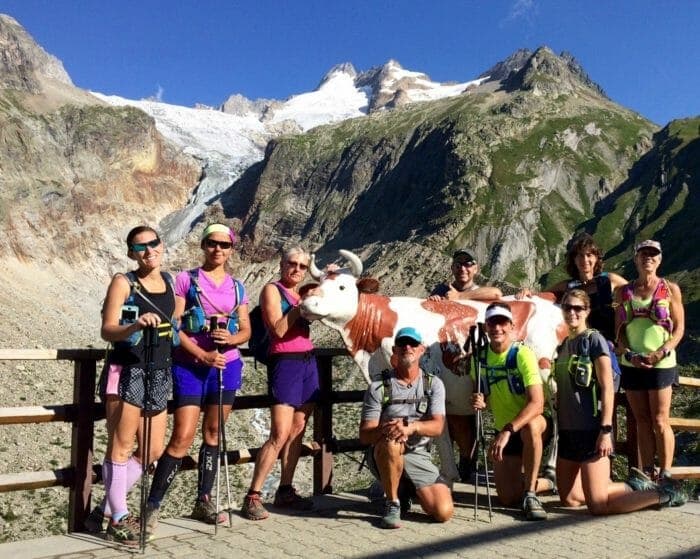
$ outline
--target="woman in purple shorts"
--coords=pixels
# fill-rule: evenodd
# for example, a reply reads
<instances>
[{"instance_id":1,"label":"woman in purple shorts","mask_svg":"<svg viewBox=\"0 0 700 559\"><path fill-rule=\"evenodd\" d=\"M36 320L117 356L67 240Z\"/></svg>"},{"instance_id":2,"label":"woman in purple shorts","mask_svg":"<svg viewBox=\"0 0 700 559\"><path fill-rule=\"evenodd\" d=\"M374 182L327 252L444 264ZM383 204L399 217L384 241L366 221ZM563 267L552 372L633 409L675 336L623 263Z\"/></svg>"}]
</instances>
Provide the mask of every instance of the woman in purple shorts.
<instances>
[{"instance_id":1,"label":"woman in purple shorts","mask_svg":"<svg viewBox=\"0 0 700 559\"><path fill-rule=\"evenodd\" d=\"M248 308L249 301L242 283L226 273L225 266L231 254L235 236L231 228L221 224L211 224L205 228L201 238L201 247L204 253L204 262L201 267L177 274L175 285L175 314L180 318L181 328L180 332L181 344L173 353L173 394L175 406L173 433L165 451L159 460L152 484L147 507L147 530L151 535L155 529L160 505L194 439L201 412L204 412L202 431L203 441L199 451L198 464L199 471L197 497L191 517L211 524L225 522L225 515L217 510L211 498L219 456L219 369L223 369L223 417L225 422L231 410L236 392L241 386L243 362L237 346L248 341L251 332Z\"/></svg>"},{"instance_id":2,"label":"woman in purple shorts","mask_svg":"<svg viewBox=\"0 0 700 559\"><path fill-rule=\"evenodd\" d=\"M275 403L271 406L271 423L270 436L258 453L251 485L242 506L242 515L251 520L261 520L268 517L268 513L262 504L261 493L265 481L277 459L281 456L281 473L280 484L274 499L274 506L303 510L309 510L313 504L311 500L300 497L292 485L293 477L300 453L302 440L308 419L319 393L318 373L310 335L309 322L300 315L299 304L300 298L299 287L305 277L309 262L309 254L300 248L291 248L281 258L281 276L279 281L264 285L260 299L263 319L270 334L270 356L268 364L268 382L269 392Z\"/></svg>"},{"instance_id":3,"label":"woman in purple shorts","mask_svg":"<svg viewBox=\"0 0 700 559\"><path fill-rule=\"evenodd\" d=\"M138 545L140 530L139 522L130 515L127 506L127 492L141 478L143 459L141 446L144 417L147 413L151 419L150 455L147 459L149 463L162 453L167 417L167 403L171 388L171 362L172 318L175 305L171 277L161 271L163 244L155 230L147 226L138 226L127 234L128 257L136 262L138 268L132 272L116 274L111 282L103 305L101 335L103 339L112 343L105 360L105 368L100 379L100 394L105 403L108 440L106 455L102 470L105 488L105 500L89 514L84 526L91 532L101 531L104 517L110 517L106 532L107 539L131 545ZM131 453L138 434L139 448Z\"/></svg>"}]
</instances>

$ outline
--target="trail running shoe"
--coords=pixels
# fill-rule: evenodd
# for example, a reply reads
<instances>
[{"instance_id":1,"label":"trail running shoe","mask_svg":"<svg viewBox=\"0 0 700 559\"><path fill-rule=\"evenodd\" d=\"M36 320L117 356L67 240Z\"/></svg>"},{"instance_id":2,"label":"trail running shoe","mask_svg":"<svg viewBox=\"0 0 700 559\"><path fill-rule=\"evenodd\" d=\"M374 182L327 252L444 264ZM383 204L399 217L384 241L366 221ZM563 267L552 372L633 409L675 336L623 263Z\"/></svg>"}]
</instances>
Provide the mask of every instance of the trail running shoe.
<instances>
[{"instance_id":1,"label":"trail running shoe","mask_svg":"<svg viewBox=\"0 0 700 559\"><path fill-rule=\"evenodd\" d=\"M86 530L90 533L96 534L102 532L104 528L103 527L105 517L104 512L99 506L95 506L85 519L83 524Z\"/></svg>"},{"instance_id":2,"label":"trail running shoe","mask_svg":"<svg viewBox=\"0 0 700 559\"><path fill-rule=\"evenodd\" d=\"M547 514L538 498L534 492L527 492L524 497L522 505L522 509L526 519L529 520L544 520L547 518Z\"/></svg>"},{"instance_id":3,"label":"trail running shoe","mask_svg":"<svg viewBox=\"0 0 700 559\"><path fill-rule=\"evenodd\" d=\"M126 545L133 546L139 545L140 531L140 525L139 521L129 514L118 521L117 523L109 522L106 531L106 540L115 541Z\"/></svg>"},{"instance_id":4,"label":"trail running shoe","mask_svg":"<svg viewBox=\"0 0 700 559\"><path fill-rule=\"evenodd\" d=\"M299 495L294 487L290 489L280 491L279 488L275 494L274 505L275 507L295 510L300 511L308 511L313 509L313 500L310 498L304 498Z\"/></svg>"},{"instance_id":5,"label":"trail running shoe","mask_svg":"<svg viewBox=\"0 0 700 559\"><path fill-rule=\"evenodd\" d=\"M384 512L381 523L381 528L394 529L400 528L401 506L399 502L390 500L387 500L385 505Z\"/></svg>"},{"instance_id":6,"label":"trail running shoe","mask_svg":"<svg viewBox=\"0 0 700 559\"><path fill-rule=\"evenodd\" d=\"M191 518L210 524L216 524L218 519L218 524L222 524L226 522L227 516L224 512L219 512L217 517L217 512L215 503L212 501L210 496L204 496L201 498L197 499L193 510L191 514Z\"/></svg>"},{"instance_id":7,"label":"trail running shoe","mask_svg":"<svg viewBox=\"0 0 700 559\"><path fill-rule=\"evenodd\" d=\"M668 477L664 477L658 486L658 490L662 497L667 497L668 501L664 500L663 505L671 507L682 506L687 502L688 498L679 482Z\"/></svg>"},{"instance_id":8,"label":"trail running shoe","mask_svg":"<svg viewBox=\"0 0 700 559\"><path fill-rule=\"evenodd\" d=\"M253 494L247 494L244 498L242 509L242 515L249 520L263 520L269 517L269 513L263 506L260 494L255 493Z\"/></svg>"},{"instance_id":9,"label":"trail running shoe","mask_svg":"<svg viewBox=\"0 0 700 559\"><path fill-rule=\"evenodd\" d=\"M632 467L630 470L629 475L625 482L628 485L635 491L655 490L659 490L659 486L651 478L638 468Z\"/></svg>"}]
</instances>

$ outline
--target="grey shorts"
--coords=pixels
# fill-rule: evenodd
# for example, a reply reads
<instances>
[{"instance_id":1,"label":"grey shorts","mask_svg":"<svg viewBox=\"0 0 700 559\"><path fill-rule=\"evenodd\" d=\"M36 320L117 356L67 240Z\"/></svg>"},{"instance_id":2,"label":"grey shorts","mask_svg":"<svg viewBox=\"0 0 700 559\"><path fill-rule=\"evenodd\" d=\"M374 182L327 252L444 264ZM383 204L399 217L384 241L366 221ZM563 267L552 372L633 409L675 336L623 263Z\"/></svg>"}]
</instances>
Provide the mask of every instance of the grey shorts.
<instances>
[{"instance_id":1,"label":"grey shorts","mask_svg":"<svg viewBox=\"0 0 700 559\"><path fill-rule=\"evenodd\" d=\"M403 456L404 460L404 475L409 478L417 490L437 483L447 484L442 478L436 465L432 462L430 453L423 447L411 450L407 450ZM374 457L374 447L372 446L367 449L366 454L367 463L371 472L376 479L380 479L377 466Z\"/></svg>"},{"instance_id":2,"label":"grey shorts","mask_svg":"<svg viewBox=\"0 0 700 559\"><path fill-rule=\"evenodd\" d=\"M126 402L135 406L146 409L146 411L161 411L167 408L168 399L172 389L172 377L170 367L151 371L148 380L148 393L146 397L145 374L143 369L135 367L125 367L121 372L119 379L118 392L119 397Z\"/></svg>"}]
</instances>

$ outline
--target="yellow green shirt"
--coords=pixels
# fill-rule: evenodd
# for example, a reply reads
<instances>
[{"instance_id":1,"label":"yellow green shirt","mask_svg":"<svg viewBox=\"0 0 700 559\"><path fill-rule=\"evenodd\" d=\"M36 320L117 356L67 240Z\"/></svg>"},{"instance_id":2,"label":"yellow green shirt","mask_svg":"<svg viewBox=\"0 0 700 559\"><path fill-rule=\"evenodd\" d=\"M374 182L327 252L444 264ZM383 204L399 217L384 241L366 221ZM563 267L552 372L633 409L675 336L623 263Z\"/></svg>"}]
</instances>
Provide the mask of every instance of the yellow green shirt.
<instances>
[{"instance_id":1,"label":"yellow green shirt","mask_svg":"<svg viewBox=\"0 0 700 559\"><path fill-rule=\"evenodd\" d=\"M504 425L512 421L527 404L527 394L516 394L510 391L507 380L502 380L490 385L490 394L488 398L488 403L494 416L494 422L496 429L501 430ZM519 346L516 361L517 370L511 371L512 374L521 376L524 387L543 384L536 357L532 349L524 345ZM488 375L488 367L505 367L509 349L502 353L494 353L489 345L487 349L486 360L487 368L482 367L481 375ZM505 371L499 370L492 373L503 377ZM476 372L472 371L472 377Z\"/></svg>"}]
</instances>

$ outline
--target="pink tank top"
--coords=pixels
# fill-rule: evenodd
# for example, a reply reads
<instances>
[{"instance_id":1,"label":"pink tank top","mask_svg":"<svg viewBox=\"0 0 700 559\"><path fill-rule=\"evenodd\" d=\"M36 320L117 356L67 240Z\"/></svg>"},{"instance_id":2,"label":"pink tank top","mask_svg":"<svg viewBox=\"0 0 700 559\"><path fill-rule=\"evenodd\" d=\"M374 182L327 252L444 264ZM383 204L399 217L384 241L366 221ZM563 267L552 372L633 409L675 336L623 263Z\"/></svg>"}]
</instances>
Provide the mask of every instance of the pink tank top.
<instances>
[{"instance_id":1,"label":"pink tank top","mask_svg":"<svg viewBox=\"0 0 700 559\"><path fill-rule=\"evenodd\" d=\"M282 338L278 338L272 332L270 336L270 354L293 353L303 353L311 351L314 349L313 345L310 339L310 333L309 322L300 317L295 322ZM276 286L284 292L282 299L284 309L284 299L294 307L298 306L298 295L290 291L283 285L279 282L274 282Z\"/></svg>"}]
</instances>

